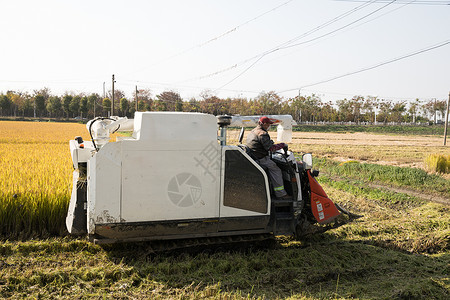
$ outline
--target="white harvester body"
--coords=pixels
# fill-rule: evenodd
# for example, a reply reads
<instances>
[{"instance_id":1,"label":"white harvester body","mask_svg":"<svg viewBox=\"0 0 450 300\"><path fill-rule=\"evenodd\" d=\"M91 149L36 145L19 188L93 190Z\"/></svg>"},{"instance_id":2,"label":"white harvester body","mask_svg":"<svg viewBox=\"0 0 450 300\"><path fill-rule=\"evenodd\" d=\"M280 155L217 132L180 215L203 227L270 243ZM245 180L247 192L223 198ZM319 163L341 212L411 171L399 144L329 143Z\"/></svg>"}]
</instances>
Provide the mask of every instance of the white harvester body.
<instances>
[{"instance_id":1,"label":"white harvester body","mask_svg":"<svg viewBox=\"0 0 450 300\"><path fill-rule=\"evenodd\" d=\"M274 232L273 204L268 176L258 163L248 155L243 147L226 145L218 132L218 119L213 115L197 113L159 112L136 112L134 121L123 118L101 118L90 121L87 126L93 141L82 141L79 137L69 142L74 166L74 185L66 223L69 232L73 234L87 234L95 241L115 241L163 239ZM294 199L289 204L293 209L291 217L298 216L303 205L298 170L295 176ZM293 121L291 116L279 116L278 123L283 127L277 135L286 142L290 141ZM252 116L237 116L224 126L253 126L258 117ZM132 136L118 138L116 142L109 142L109 133L118 129L132 131ZM294 168L298 168L291 152L288 159ZM286 231L293 232L296 223L292 221ZM277 120L277 116L268 116L273 120Z\"/></svg>"}]
</instances>

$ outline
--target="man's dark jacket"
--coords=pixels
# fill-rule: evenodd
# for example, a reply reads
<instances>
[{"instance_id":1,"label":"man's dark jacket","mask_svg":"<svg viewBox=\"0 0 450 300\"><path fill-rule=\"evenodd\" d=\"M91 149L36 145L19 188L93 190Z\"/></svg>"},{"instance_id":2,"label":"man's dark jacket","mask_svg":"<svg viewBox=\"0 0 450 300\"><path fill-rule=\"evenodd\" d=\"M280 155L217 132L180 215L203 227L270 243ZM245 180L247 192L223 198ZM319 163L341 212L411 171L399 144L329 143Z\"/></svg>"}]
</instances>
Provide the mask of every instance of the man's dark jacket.
<instances>
[{"instance_id":1,"label":"man's dark jacket","mask_svg":"<svg viewBox=\"0 0 450 300\"><path fill-rule=\"evenodd\" d=\"M257 159L260 159L268 155L268 152L274 143L271 139L267 131L263 129L261 125L259 125L251 131L247 137L246 145L252 150L252 152Z\"/></svg>"}]
</instances>

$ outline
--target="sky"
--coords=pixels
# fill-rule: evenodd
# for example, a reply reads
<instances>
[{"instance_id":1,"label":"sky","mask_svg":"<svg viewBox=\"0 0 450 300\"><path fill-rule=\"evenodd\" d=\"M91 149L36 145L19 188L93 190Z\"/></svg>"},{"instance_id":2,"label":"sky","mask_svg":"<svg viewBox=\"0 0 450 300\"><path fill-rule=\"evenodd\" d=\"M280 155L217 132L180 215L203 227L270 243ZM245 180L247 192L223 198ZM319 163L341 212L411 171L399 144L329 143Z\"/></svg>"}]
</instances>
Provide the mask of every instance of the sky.
<instances>
[{"instance_id":1,"label":"sky","mask_svg":"<svg viewBox=\"0 0 450 300\"><path fill-rule=\"evenodd\" d=\"M412 101L417 98L424 102L432 99L447 100L450 90L450 1L426 0L166 0L81 0L73 1L51 0L0 0L0 94L11 90L31 93L46 86L57 96L67 92L103 94L103 87L109 91L115 74L115 88L123 91L130 99L135 88L151 90L153 96L165 91L177 91L183 99L198 98L205 92L222 98L231 97L254 98L262 92L274 91L285 99L299 95L306 96L315 94L325 101L334 101L359 95L377 97L383 99Z\"/></svg>"}]
</instances>

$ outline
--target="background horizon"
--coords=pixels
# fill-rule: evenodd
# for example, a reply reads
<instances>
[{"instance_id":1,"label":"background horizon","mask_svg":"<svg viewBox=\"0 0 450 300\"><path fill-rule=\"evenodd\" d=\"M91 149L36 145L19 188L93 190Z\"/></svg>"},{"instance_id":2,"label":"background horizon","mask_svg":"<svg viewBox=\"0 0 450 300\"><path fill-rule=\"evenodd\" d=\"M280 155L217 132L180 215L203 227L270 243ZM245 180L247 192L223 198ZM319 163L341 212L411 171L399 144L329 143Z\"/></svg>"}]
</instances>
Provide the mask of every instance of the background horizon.
<instances>
[{"instance_id":1,"label":"background horizon","mask_svg":"<svg viewBox=\"0 0 450 300\"><path fill-rule=\"evenodd\" d=\"M0 94L10 90L28 92L48 87L53 94L61 95L66 92L103 94L103 83L107 91L111 90L111 76L115 73L115 88L124 91L129 99L135 89L151 89L153 96L166 91L176 91L185 101L206 91L220 98L254 98L262 92L274 91L284 99L315 94L325 101L333 101L358 95L378 97L382 99L415 101L416 97L423 101L448 99L449 90L450 50L450 1L387 1L383 0L361 1L342 0L214 1L201 0L185 1L87 1L67 2L52 0L38 1L19 0L12 2L0 2L0 8L4 13L0 21L3 31L4 46L0 48Z\"/></svg>"}]
</instances>

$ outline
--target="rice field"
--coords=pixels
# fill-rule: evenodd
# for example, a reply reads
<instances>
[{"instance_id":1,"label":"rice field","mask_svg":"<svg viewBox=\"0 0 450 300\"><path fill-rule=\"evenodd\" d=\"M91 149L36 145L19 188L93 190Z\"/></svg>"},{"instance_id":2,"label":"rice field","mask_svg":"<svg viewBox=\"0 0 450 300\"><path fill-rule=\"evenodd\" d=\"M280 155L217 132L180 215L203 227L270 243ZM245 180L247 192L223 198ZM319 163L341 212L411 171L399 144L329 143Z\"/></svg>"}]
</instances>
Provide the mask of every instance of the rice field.
<instances>
[{"instance_id":1,"label":"rice field","mask_svg":"<svg viewBox=\"0 0 450 300\"><path fill-rule=\"evenodd\" d=\"M425 159L425 165L427 169L428 170L433 172L444 173L450 173L450 155L446 155L430 154Z\"/></svg>"},{"instance_id":2,"label":"rice field","mask_svg":"<svg viewBox=\"0 0 450 300\"><path fill-rule=\"evenodd\" d=\"M0 182L0 234L4 237L25 237L35 234L44 235L58 235L63 233L64 229L63 224L69 201L72 185L72 174L73 170L69 152L68 141L76 136L88 137L84 124L37 122L15 122L1 121L0 127Z\"/></svg>"}]
</instances>

